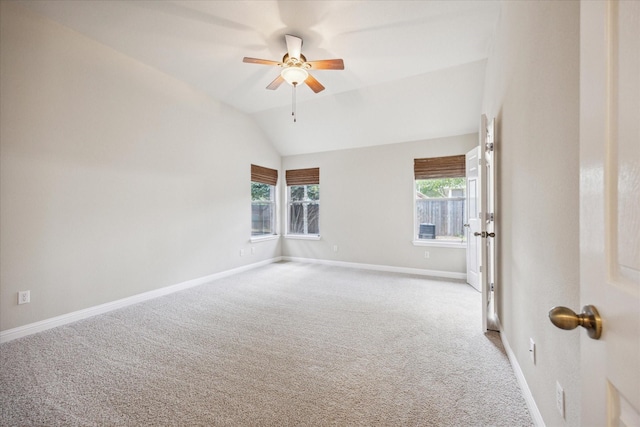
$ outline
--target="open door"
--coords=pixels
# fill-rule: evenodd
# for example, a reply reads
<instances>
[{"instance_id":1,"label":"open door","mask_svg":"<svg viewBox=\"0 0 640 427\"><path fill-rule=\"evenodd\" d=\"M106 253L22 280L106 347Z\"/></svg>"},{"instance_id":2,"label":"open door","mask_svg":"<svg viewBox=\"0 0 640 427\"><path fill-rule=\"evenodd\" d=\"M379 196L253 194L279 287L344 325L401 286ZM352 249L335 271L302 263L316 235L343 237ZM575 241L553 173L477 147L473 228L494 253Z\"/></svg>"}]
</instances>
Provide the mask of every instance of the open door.
<instances>
[{"instance_id":1,"label":"open door","mask_svg":"<svg viewBox=\"0 0 640 427\"><path fill-rule=\"evenodd\" d=\"M499 329L497 314L496 297L497 293L496 268L497 254L496 213L497 181L497 172L495 126L495 119L491 119L486 121L486 143L484 147L483 168L484 172L482 175L484 179L484 183L482 187L485 195L483 203L483 214L484 224L483 229L485 233L484 245L486 252L483 259L483 269L486 273L484 279L485 286L484 291L486 299L485 304L485 311L487 315L486 329L498 331Z\"/></svg>"},{"instance_id":2,"label":"open door","mask_svg":"<svg viewBox=\"0 0 640 427\"><path fill-rule=\"evenodd\" d=\"M471 239L475 241L479 249L480 287L482 294L482 327L483 331L492 330L498 330L494 292L496 262L495 225L496 176L495 171L495 119L489 120L483 113L481 117L480 144L478 148L479 162L478 172L479 176L479 198L478 229L469 232L468 246Z\"/></svg>"},{"instance_id":3,"label":"open door","mask_svg":"<svg viewBox=\"0 0 640 427\"><path fill-rule=\"evenodd\" d=\"M593 339L582 330L580 358L582 382L582 424L602 426L640 426L640 244L640 74L640 1L586 1L582 0L580 12L580 288L582 306L593 305L601 315L602 334L599 340ZM598 326L590 322L584 326ZM581 307L572 307L577 312Z\"/></svg>"},{"instance_id":4,"label":"open door","mask_svg":"<svg viewBox=\"0 0 640 427\"><path fill-rule=\"evenodd\" d=\"M479 170L480 160L479 153L480 147L475 147L466 154L466 198L467 216L465 226L467 236L467 249L466 253L467 267L467 283L479 291L481 291L480 276L480 251L479 244L480 238L473 235L481 230L480 211L480 191Z\"/></svg>"}]
</instances>

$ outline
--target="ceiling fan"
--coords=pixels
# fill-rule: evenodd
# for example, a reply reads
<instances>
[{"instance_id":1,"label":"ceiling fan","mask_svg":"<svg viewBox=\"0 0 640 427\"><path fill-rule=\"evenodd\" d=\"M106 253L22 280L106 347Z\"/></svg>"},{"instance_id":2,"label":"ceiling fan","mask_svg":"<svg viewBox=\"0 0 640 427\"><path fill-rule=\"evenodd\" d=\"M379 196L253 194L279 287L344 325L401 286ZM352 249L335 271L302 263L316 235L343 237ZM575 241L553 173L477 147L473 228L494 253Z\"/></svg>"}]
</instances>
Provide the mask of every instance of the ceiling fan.
<instances>
[{"instance_id":1,"label":"ceiling fan","mask_svg":"<svg viewBox=\"0 0 640 427\"><path fill-rule=\"evenodd\" d=\"M299 37L287 34L285 37L287 48L287 52L283 57L281 62L277 61L245 57L242 62L282 67L282 71L266 88L270 90L276 90L284 81L293 86L293 110L294 122L296 121L295 114L295 89L299 84L305 83L316 93L320 92L326 88L314 77L310 74L308 70L344 70L344 63L342 59L334 59L311 61L307 61L305 56L301 52L303 40Z\"/></svg>"},{"instance_id":2,"label":"ceiling fan","mask_svg":"<svg viewBox=\"0 0 640 427\"><path fill-rule=\"evenodd\" d=\"M288 51L280 62L276 61L260 59L248 57L244 57L243 62L283 67L282 73L268 85L266 89L275 90L285 81L291 85L296 86L304 81L316 94L326 88L307 71L309 70L344 70L344 63L342 59L335 59L311 61L307 61L301 50L303 40L299 37L286 34L285 38Z\"/></svg>"}]
</instances>

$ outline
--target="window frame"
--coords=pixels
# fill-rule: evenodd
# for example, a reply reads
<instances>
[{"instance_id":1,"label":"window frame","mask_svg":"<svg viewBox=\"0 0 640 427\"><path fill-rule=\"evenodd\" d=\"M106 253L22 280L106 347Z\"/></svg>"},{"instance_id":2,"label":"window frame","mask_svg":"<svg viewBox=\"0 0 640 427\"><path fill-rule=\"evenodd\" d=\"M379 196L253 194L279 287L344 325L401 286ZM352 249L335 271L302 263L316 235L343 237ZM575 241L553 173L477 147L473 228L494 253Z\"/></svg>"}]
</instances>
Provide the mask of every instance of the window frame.
<instances>
[{"instance_id":1,"label":"window frame","mask_svg":"<svg viewBox=\"0 0 640 427\"><path fill-rule=\"evenodd\" d=\"M465 213L468 208L466 205L467 203L466 190L466 165L462 176L453 176L461 171L452 171L450 176L441 176L439 178L435 176L431 176L423 178L416 178L418 166L416 161L428 161L441 159L445 162L456 156L449 156L445 157L435 157L418 159L414 159L414 175L411 183L413 208L412 211L413 220L412 233L412 243L414 246L433 247L458 248L467 248L467 240L463 238L459 241L453 240L419 239L419 228L417 206L417 181L429 179L450 178L461 178L465 179L465 196L464 201ZM464 155L461 156L464 160Z\"/></svg>"},{"instance_id":2,"label":"window frame","mask_svg":"<svg viewBox=\"0 0 640 427\"><path fill-rule=\"evenodd\" d=\"M309 240L319 240L320 238L320 176L320 167L315 168L291 169L285 171L285 186L286 190L285 215L285 238ZM310 234L303 234L291 232L291 211L293 203L291 195L291 187L295 186L305 186L303 200L306 199L306 203L312 202L317 205L317 221L318 233ZM309 200L307 196L308 191L307 186L316 185L318 196L317 200ZM305 221L308 220L307 216L308 212L305 208ZM301 201L305 204L305 200Z\"/></svg>"},{"instance_id":3,"label":"window frame","mask_svg":"<svg viewBox=\"0 0 640 427\"><path fill-rule=\"evenodd\" d=\"M272 236L277 235L277 220L276 213L277 215L276 192L276 186L269 184L251 181L252 187L254 183L255 184L260 184L268 186L270 190L270 200L254 200L253 196L252 194L251 201L252 206L251 231L251 238L254 240L261 240L259 239ZM271 216L270 232L258 234L254 234L253 221L253 209L256 202L270 205Z\"/></svg>"},{"instance_id":4,"label":"window frame","mask_svg":"<svg viewBox=\"0 0 640 427\"><path fill-rule=\"evenodd\" d=\"M286 207L286 232L285 237L290 239L313 240L320 240L320 226L319 222L320 200L319 194L320 192L320 183L316 184L293 184L291 185L287 184L286 189L287 198ZM295 233L291 231L291 220L290 216L291 208L295 204L301 204L303 207L305 223L308 223L308 204L314 204L318 206L318 233L308 233L308 228L306 233ZM304 187L304 195L303 200L297 201L292 201L291 191L292 187ZM318 186L318 200L310 200L307 195L309 186Z\"/></svg>"},{"instance_id":5,"label":"window frame","mask_svg":"<svg viewBox=\"0 0 640 427\"><path fill-rule=\"evenodd\" d=\"M278 179L278 172L277 170L251 164L251 177L250 181L251 187L251 219L250 242L256 242L279 239L279 212L278 208L279 192L277 183ZM255 202L266 202L261 200L254 200L253 193L253 183L270 186L270 200L267 201L271 208L271 232L263 234L253 234L253 210Z\"/></svg>"}]
</instances>

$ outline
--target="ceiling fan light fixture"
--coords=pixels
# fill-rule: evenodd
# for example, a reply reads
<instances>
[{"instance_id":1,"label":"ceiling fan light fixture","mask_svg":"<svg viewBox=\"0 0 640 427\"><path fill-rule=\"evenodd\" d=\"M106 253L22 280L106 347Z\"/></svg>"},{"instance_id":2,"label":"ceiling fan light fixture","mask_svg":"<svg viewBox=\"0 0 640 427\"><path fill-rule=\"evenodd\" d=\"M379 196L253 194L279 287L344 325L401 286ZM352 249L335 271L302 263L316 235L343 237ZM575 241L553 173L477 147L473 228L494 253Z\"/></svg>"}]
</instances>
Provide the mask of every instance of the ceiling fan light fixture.
<instances>
[{"instance_id":1,"label":"ceiling fan light fixture","mask_svg":"<svg viewBox=\"0 0 640 427\"><path fill-rule=\"evenodd\" d=\"M306 80L308 76L308 72L304 69L299 67L287 67L282 70L281 75L284 80L289 84L293 86L296 86L302 83Z\"/></svg>"}]
</instances>

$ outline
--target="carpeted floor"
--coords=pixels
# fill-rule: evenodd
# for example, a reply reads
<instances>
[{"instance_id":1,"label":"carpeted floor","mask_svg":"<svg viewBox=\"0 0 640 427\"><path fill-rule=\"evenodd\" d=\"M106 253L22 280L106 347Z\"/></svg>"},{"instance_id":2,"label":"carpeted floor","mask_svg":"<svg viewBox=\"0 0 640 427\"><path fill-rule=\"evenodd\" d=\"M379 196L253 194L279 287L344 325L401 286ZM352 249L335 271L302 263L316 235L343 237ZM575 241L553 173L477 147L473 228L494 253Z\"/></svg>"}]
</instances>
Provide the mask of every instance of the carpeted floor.
<instances>
[{"instance_id":1,"label":"carpeted floor","mask_svg":"<svg viewBox=\"0 0 640 427\"><path fill-rule=\"evenodd\" d=\"M0 426L151 425L212 426L532 426L531 419L497 333L481 334L480 294L464 283L431 280L423 277L296 263L282 262L0 345Z\"/></svg>"}]
</instances>

